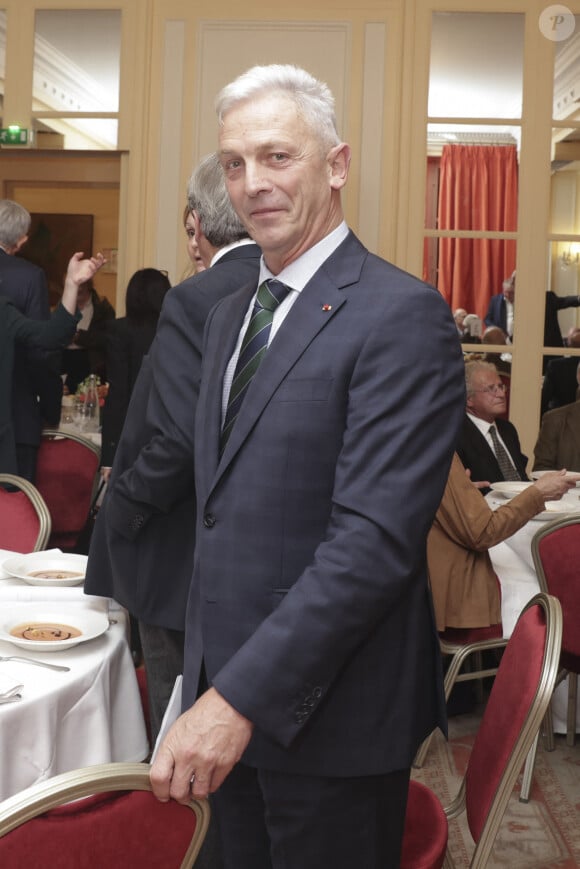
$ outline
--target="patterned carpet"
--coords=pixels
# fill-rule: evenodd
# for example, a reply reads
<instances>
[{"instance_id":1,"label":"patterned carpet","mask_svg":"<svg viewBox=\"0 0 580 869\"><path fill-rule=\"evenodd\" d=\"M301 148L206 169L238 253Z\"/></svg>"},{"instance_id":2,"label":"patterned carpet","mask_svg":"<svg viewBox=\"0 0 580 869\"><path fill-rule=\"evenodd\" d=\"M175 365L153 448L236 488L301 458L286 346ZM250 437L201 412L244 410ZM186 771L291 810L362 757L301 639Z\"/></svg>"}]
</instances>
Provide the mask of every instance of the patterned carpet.
<instances>
[{"instance_id":1,"label":"patterned carpet","mask_svg":"<svg viewBox=\"0 0 580 869\"><path fill-rule=\"evenodd\" d=\"M538 750L533 785L529 803L525 805L518 800L519 780L509 804L488 866L516 869L572 869L580 866L580 733L573 748L566 746L565 736L556 736L556 750L547 753L541 743ZM467 761L479 720L477 715L461 715L450 719L450 738L447 744L439 732L433 740L423 769L414 771L413 776L432 788L445 806L450 803L456 792ZM450 822L450 850L456 867L467 867L474 846L463 816Z\"/></svg>"}]
</instances>

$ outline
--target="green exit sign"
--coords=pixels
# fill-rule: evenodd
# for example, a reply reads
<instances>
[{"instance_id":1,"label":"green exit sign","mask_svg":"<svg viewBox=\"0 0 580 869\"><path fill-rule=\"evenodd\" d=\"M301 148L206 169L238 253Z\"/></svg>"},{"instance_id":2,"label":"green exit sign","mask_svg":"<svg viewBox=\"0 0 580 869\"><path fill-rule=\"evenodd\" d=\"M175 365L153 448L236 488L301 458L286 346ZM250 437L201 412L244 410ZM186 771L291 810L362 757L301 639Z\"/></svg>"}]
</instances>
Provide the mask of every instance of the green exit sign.
<instances>
[{"instance_id":1,"label":"green exit sign","mask_svg":"<svg viewBox=\"0 0 580 869\"><path fill-rule=\"evenodd\" d=\"M0 129L0 145L28 145L28 129L25 129L18 126L8 126L10 127Z\"/></svg>"}]
</instances>

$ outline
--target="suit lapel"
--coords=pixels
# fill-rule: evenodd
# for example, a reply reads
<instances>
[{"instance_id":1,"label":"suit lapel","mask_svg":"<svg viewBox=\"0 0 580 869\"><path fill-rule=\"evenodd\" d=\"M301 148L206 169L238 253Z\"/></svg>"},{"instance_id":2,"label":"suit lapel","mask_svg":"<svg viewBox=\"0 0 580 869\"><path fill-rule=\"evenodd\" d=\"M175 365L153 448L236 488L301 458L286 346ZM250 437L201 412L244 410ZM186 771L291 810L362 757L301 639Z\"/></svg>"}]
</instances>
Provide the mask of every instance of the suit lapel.
<instances>
[{"instance_id":1,"label":"suit lapel","mask_svg":"<svg viewBox=\"0 0 580 869\"><path fill-rule=\"evenodd\" d=\"M343 243L315 274L299 295L274 337L247 394L218 466L214 484L219 479L249 434L275 392L296 362L318 333L327 326L346 300L345 294L339 289L359 281L362 265L367 252L351 232ZM216 413L214 404L211 427L205 433L217 450L221 420L221 392L224 371L233 350L250 299L246 294L241 315L239 309L231 319L236 324L228 326L228 350L224 349L215 373L214 391L219 393L220 412Z\"/></svg>"}]
</instances>

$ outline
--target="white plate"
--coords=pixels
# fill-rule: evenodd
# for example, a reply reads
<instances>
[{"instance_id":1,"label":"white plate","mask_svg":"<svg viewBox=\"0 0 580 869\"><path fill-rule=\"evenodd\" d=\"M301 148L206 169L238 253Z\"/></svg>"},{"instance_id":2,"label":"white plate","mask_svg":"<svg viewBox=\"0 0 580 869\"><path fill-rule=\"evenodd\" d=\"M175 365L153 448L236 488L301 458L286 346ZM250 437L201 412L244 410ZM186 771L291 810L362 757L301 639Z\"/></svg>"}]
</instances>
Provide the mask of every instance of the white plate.
<instances>
[{"instance_id":1,"label":"white plate","mask_svg":"<svg viewBox=\"0 0 580 869\"><path fill-rule=\"evenodd\" d=\"M531 481L499 481L490 484L490 488L495 492L502 495L507 498L511 498L517 495L533 484Z\"/></svg>"},{"instance_id":2,"label":"white plate","mask_svg":"<svg viewBox=\"0 0 580 869\"><path fill-rule=\"evenodd\" d=\"M109 628L109 620L106 612L72 604L68 606L36 603L34 604L21 604L3 608L0 618L0 640L7 641L19 647L33 651L57 651L66 649L91 640L103 634ZM14 636L9 632L19 625L40 623L55 624L76 628L81 635L62 640L30 640Z\"/></svg>"},{"instance_id":3,"label":"white plate","mask_svg":"<svg viewBox=\"0 0 580 869\"><path fill-rule=\"evenodd\" d=\"M545 474L549 473L553 473L553 471L547 470L538 470L531 473L532 479L539 479ZM580 471L572 471L568 470L564 476L567 479L580 475ZM576 481L576 487L580 486L580 481Z\"/></svg>"},{"instance_id":4,"label":"white plate","mask_svg":"<svg viewBox=\"0 0 580 869\"><path fill-rule=\"evenodd\" d=\"M11 576L18 578L31 585L44 586L68 586L81 584L84 580L87 562L87 556L83 555L53 551L54 552L36 552L23 555L13 556L2 563L3 570ZM49 578L30 576L33 571L73 571L80 575L59 579L53 577Z\"/></svg>"}]
</instances>

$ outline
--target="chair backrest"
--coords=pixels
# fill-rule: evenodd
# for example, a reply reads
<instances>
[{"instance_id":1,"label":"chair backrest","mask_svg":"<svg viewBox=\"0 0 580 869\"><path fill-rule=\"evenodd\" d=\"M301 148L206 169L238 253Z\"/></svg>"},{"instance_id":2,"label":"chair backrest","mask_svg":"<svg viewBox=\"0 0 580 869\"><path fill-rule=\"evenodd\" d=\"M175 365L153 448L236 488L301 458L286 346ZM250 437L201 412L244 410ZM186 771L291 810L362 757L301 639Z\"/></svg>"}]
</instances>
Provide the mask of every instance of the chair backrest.
<instances>
[{"instance_id":1,"label":"chair backrest","mask_svg":"<svg viewBox=\"0 0 580 869\"><path fill-rule=\"evenodd\" d=\"M552 695L558 670L562 633L562 612L558 599L540 592L523 609L505 649L470 756L466 773L459 797L464 800L470 832L477 846L470 867L486 866L504 812L525 758L535 739Z\"/></svg>"},{"instance_id":2,"label":"chair backrest","mask_svg":"<svg viewBox=\"0 0 580 869\"><path fill-rule=\"evenodd\" d=\"M65 773L24 790L0 804L0 866L33 869L49 866L58 869L91 869L95 867L116 866L126 869L183 869L193 866L207 830L210 815L209 804L204 800L193 800L186 806L172 800L161 804L150 791L149 764L114 763L89 767Z\"/></svg>"},{"instance_id":3,"label":"chair backrest","mask_svg":"<svg viewBox=\"0 0 580 869\"><path fill-rule=\"evenodd\" d=\"M83 437L72 434L55 431L45 431L42 436L37 462L36 485L46 502L52 519L52 529L48 546L69 550L74 548L87 520L97 480L97 473L100 462L100 450L98 446Z\"/></svg>"},{"instance_id":4,"label":"chair backrest","mask_svg":"<svg viewBox=\"0 0 580 869\"><path fill-rule=\"evenodd\" d=\"M563 615L563 626L562 649L565 656L580 656L580 516L566 516L544 525L532 538L532 555L541 590L557 597L561 603Z\"/></svg>"},{"instance_id":5,"label":"chair backrest","mask_svg":"<svg viewBox=\"0 0 580 869\"><path fill-rule=\"evenodd\" d=\"M0 548L25 553L42 550L46 547L51 529L51 519L48 507L36 487L22 477L9 474L0 474ZM3 487L10 486L10 490Z\"/></svg>"}]
</instances>

